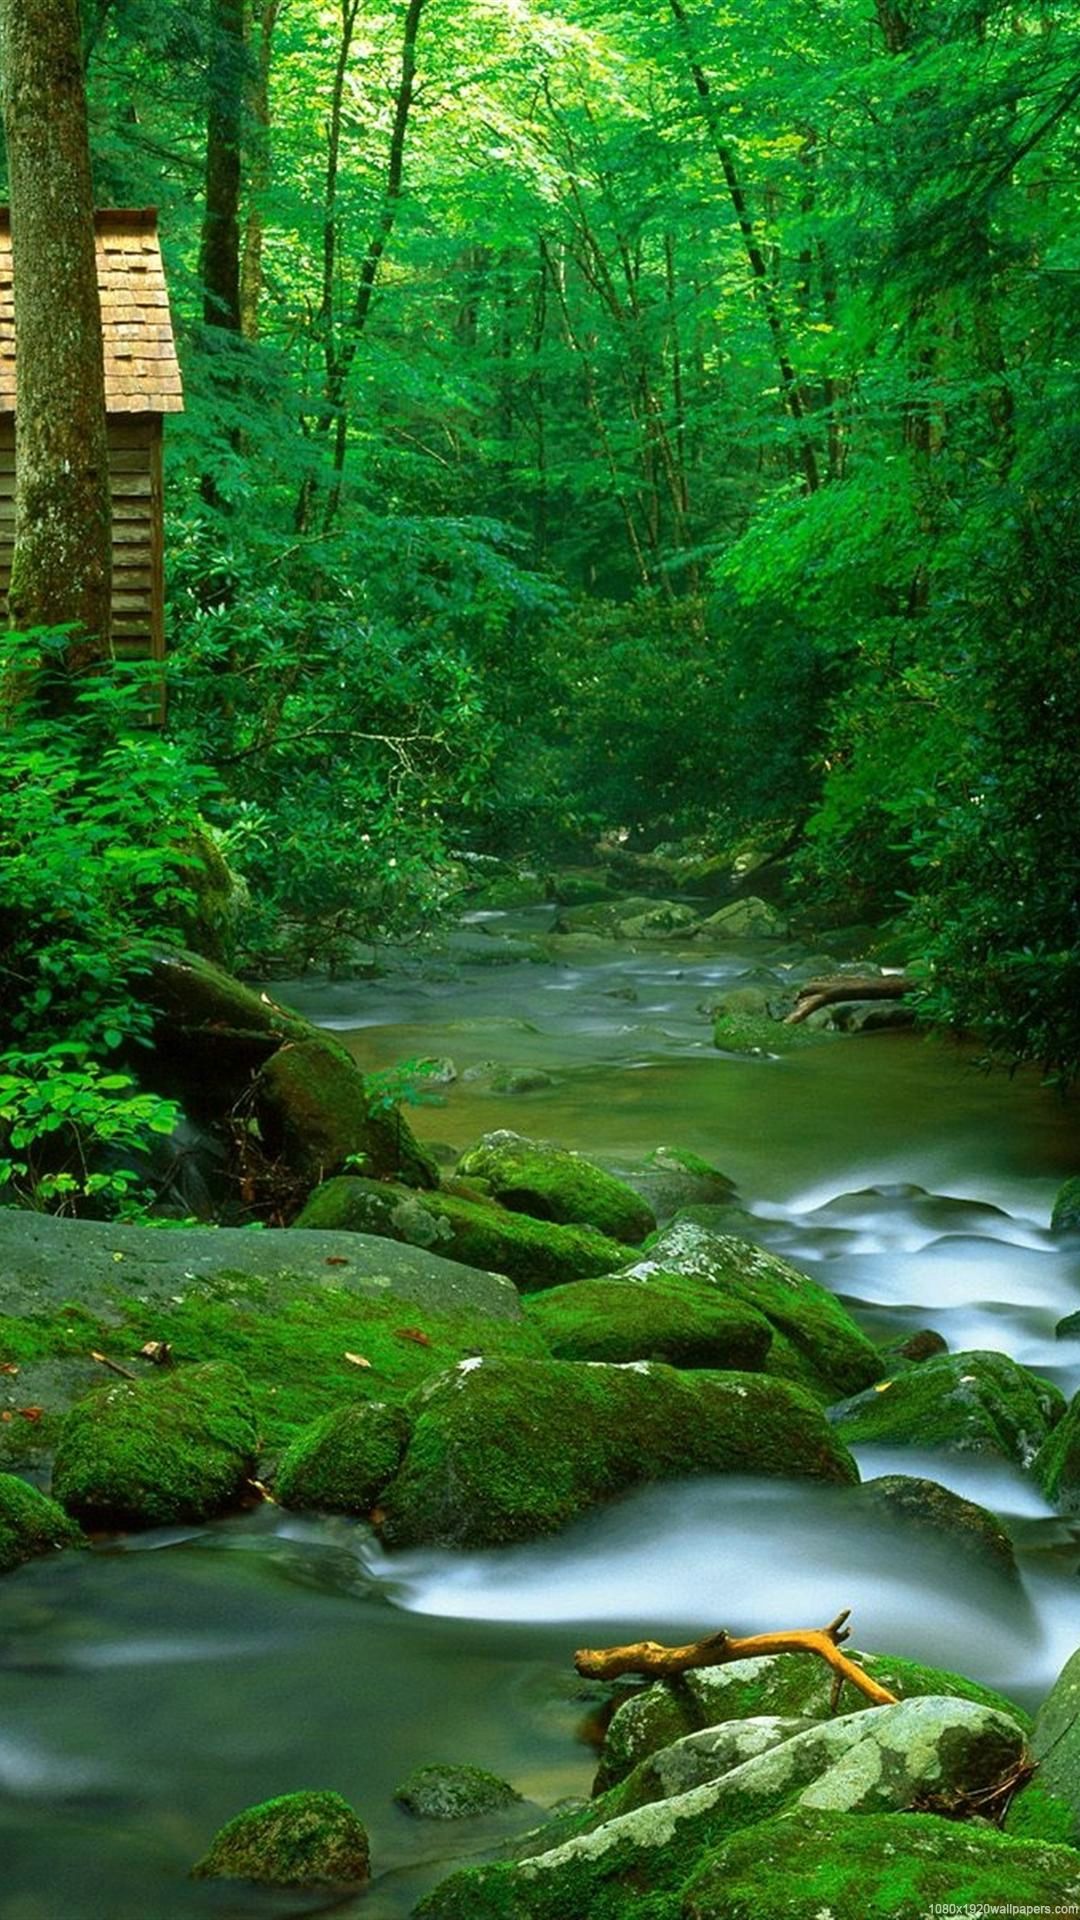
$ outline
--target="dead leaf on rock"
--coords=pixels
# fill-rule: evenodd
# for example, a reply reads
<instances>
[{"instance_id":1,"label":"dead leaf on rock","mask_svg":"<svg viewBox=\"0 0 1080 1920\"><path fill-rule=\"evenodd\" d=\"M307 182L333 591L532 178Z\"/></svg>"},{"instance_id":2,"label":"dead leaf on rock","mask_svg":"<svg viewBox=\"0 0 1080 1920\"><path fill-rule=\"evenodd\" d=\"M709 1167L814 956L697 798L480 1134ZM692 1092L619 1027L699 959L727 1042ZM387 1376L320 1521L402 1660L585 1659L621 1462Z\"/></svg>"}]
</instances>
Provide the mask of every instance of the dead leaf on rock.
<instances>
[{"instance_id":1,"label":"dead leaf on rock","mask_svg":"<svg viewBox=\"0 0 1080 1920\"><path fill-rule=\"evenodd\" d=\"M32 1423L38 1423L42 1418L45 1410L40 1406L29 1406L18 1409L20 1416Z\"/></svg>"},{"instance_id":2,"label":"dead leaf on rock","mask_svg":"<svg viewBox=\"0 0 1080 1920\"><path fill-rule=\"evenodd\" d=\"M0 1375L15 1376L19 1373L19 1366L11 1362L0 1362Z\"/></svg>"},{"instance_id":3,"label":"dead leaf on rock","mask_svg":"<svg viewBox=\"0 0 1080 1920\"><path fill-rule=\"evenodd\" d=\"M170 1363L172 1356L172 1348L171 1343L165 1341L153 1340L145 1343L139 1350L139 1356L156 1365L163 1366Z\"/></svg>"},{"instance_id":4,"label":"dead leaf on rock","mask_svg":"<svg viewBox=\"0 0 1080 1920\"><path fill-rule=\"evenodd\" d=\"M347 1266L350 1260L345 1256L327 1256L324 1263L331 1266Z\"/></svg>"},{"instance_id":5,"label":"dead leaf on rock","mask_svg":"<svg viewBox=\"0 0 1080 1920\"><path fill-rule=\"evenodd\" d=\"M344 1358L348 1363L354 1366L365 1369L371 1369L373 1363L364 1356L346 1351Z\"/></svg>"},{"instance_id":6,"label":"dead leaf on rock","mask_svg":"<svg viewBox=\"0 0 1080 1920\"><path fill-rule=\"evenodd\" d=\"M393 1330L396 1338L406 1340L423 1347L428 1348L433 1347L433 1341L425 1332L417 1328L408 1327Z\"/></svg>"}]
</instances>

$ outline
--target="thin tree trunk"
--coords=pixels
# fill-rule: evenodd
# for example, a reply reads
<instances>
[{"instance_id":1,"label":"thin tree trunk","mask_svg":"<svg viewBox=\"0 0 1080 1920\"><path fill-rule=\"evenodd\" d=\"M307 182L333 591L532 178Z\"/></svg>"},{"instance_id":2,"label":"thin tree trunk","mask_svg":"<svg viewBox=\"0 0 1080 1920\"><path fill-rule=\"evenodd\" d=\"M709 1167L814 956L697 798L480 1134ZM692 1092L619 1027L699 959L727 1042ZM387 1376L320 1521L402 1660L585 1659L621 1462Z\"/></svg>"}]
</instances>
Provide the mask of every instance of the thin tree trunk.
<instances>
[{"instance_id":1,"label":"thin tree trunk","mask_svg":"<svg viewBox=\"0 0 1080 1920\"><path fill-rule=\"evenodd\" d=\"M242 325L240 294L240 208L244 96L247 65L244 0L211 0L210 50L205 200L201 254L205 324L239 335Z\"/></svg>"},{"instance_id":2,"label":"thin tree trunk","mask_svg":"<svg viewBox=\"0 0 1080 1920\"><path fill-rule=\"evenodd\" d=\"M111 513L101 317L96 256L93 198L78 0L0 0L0 38L13 239L17 370L17 467L14 546L9 607L14 626L23 629L71 624L79 630L67 652L67 670L76 671L111 654Z\"/></svg>"},{"instance_id":3,"label":"thin tree trunk","mask_svg":"<svg viewBox=\"0 0 1080 1920\"><path fill-rule=\"evenodd\" d=\"M242 332L248 340L258 339L260 305L263 286L263 260L265 233L264 199L271 183L271 113L270 84L274 34L283 0L254 0L255 12L249 25L248 110L250 159L249 170L249 200L240 267L240 312Z\"/></svg>"}]
</instances>

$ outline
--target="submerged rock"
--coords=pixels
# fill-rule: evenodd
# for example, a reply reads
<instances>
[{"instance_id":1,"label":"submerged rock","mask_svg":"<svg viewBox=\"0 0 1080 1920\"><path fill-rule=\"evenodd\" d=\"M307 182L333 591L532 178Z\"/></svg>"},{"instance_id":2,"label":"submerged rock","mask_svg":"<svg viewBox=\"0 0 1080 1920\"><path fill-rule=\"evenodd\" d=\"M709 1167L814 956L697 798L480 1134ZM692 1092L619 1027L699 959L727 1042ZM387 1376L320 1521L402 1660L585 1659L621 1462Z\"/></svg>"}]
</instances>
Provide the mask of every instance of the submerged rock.
<instances>
[{"instance_id":1,"label":"submerged rock","mask_svg":"<svg viewBox=\"0 0 1080 1920\"><path fill-rule=\"evenodd\" d=\"M1072 1233L1080 1231L1080 1176L1072 1176L1064 1182L1058 1191L1053 1206L1051 1218L1051 1230L1055 1233Z\"/></svg>"},{"instance_id":2,"label":"submerged rock","mask_svg":"<svg viewBox=\"0 0 1080 1920\"><path fill-rule=\"evenodd\" d=\"M801 1811L737 1833L707 1858L683 1890L680 1920L794 1920L866 1920L869 1914L913 1916L942 1912L991 1913L1004 1910L1004 1902L1033 1911L1060 1909L1062 1900L1080 1894L1080 1857L1061 1847L1019 1843L985 1826L975 1827L925 1813L871 1816Z\"/></svg>"},{"instance_id":3,"label":"submerged rock","mask_svg":"<svg viewBox=\"0 0 1080 1920\"><path fill-rule=\"evenodd\" d=\"M1046 1496L1062 1513L1071 1515L1080 1512L1080 1393L1073 1398L1061 1420L1041 1445L1033 1463L1033 1475Z\"/></svg>"},{"instance_id":4,"label":"submerged rock","mask_svg":"<svg viewBox=\"0 0 1080 1920\"><path fill-rule=\"evenodd\" d=\"M504 1273L523 1288L539 1288L610 1271L625 1259L626 1247L587 1227L559 1225L449 1192L428 1193L351 1176L340 1176L318 1186L295 1223L297 1227L342 1230L383 1236L432 1251L470 1266Z\"/></svg>"},{"instance_id":5,"label":"submerged rock","mask_svg":"<svg viewBox=\"0 0 1080 1920\"><path fill-rule=\"evenodd\" d=\"M649 1243L642 1259L622 1270L628 1278L651 1282L666 1275L681 1274L709 1284L723 1296L762 1313L775 1330L768 1370L831 1397L837 1391L851 1393L879 1378L881 1362L876 1350L835 1296L780 1257L733 1236L716 1234L689 1221L677 1221Z\"/></svg>"},{"instance_id":6,"label":"submerged rock","mask_svg":"<svg viewBox=\"0 0 1080 1920\"><path fill-rule=\"evenodd\" d=\"M1011 1802L1005 1821L1006 1829L1019 1837L1061 1841L1080 1848L1080 1650L1070 1657L1036 1716L1030 1745L1037 1771Z\"/></svg>"},{"instance_id":7,"label":"submerged rock","mask_svg":"<svg viewBox=\"0 0 1080 1920\"><path fill-rule=\"evenodd\" d=\"M334 1409L305 1429L287 1450L280 1464L274 1484L275 1497L285 1507L367 1515L398 1469L411 1432L412 1422L402 1408L379 1402L364 1402Z\"/></svg>"},{"instance_id":8,"label":"submerged rock","mask_svg":"<svg viewBox=\"0 0 1080 1920\"><path fill-rule=\"evenodd\" d=\"M613 1240L637 1245L657 1225L651 1209L631 1187L578 1153L549 1142L534 1140L504 1129L487 1135L460 1158L458 1173L465 1179L479 1178L489 1185L493 1196L507 1209L549 1222L589 1226Z\"/></svg>"},{"instance_id":9,"label":"submerged rock","mask_svg":"<svg viewBox=\"0 0 1080 1920\"><path fill-rule=\"evenodd\" d=\"M660 1682L632 1694L616 1711L606 1733L593 1793L600 1794L619 1782L651 1754L696 1731L762 1716L822 1720L830 1717L833 1676L822 1660L808 1653L789 1653L741 1660L688 1672L675 1683ZM1022 1711L1004 1697L960 1675L888 1655L855 1653L850 1656L875 1680L902 1700L930 1696L971 1700L1005 1714L1024 1727L1027 1723ZM841 1696L845 1715L871 1710L872 1703L847 1683Z\"/></svg>"},{"instance_id":10,"label":"submerged rock","mask_svg":"<svg viewBox=\"0 0 1080 1920\"><path fill-rule=\"evenodd\" d=\"M798 1389L751 1373L684 1373L646 1363L619 1366L502 1359L468 1360L421 1390L412 1403L416 1423L401 1469L383 1496L384 1532L391 1545L486 1546L537 1538L557 1531L589 1508L641 1483L708 1473L740 1472L850 1484L858 1477L852 1459L835 1442L818 1405Z\"/></svg>"},{"instance_id":11,"label":"submerged rock","mask_svg":"<svg viewBox=\"0 0 1080 1920\"><path fill-rule=\"evenodd\" d=\"M240 1879L267 1886L306 1887L358 1885L368 1880L370 1867L369 1841L364 1827L348 1803L337 1792L313 1791L288 1794L253 1806L227 1823L216 1835L206 1855L192 1868L192 1877L200 1879Z\"/></svg>"},{"instance_id":12,"label":"submerged rock","mask_svg":"<svg viewBox=\"0 0 1080 1920\"><path fill-rule=\"evenodd\" d=\"M1011 1539L999 1519L990 1511L930 1479L903 1475L886 1475L865 1482L857 1497L900 1521L907 1528L933 1536L970 1561L978 1561L992 1571L1014 1581L1019 1576Z\"/></svg>"},{"instance_id":13,"label":"submerged rock","mask_svg":"<svg viewBox=\"0 0 1080 1920\"><path fill-rule=\"evenodd\" d=\"M999 1352L969 1352L939 1356L830 1409L830 1417L848 1445L904 1445L997 1455L1027 1468L1064 1412L1064 1400L1059 1391Z\"/></svg>"},{"instance_id":14,"label":"submerged rock","mask_svg":"<svg viewBox=\"0 0 1080 1920\"><path fill-rule=\"evenodd\" d=\"M27 1561L60 1549L85 1544L81 1531L58 1504L17 1476L0 1473L0 1574L7 1573Z\"/></svg>"},{"instance_id":15,"label":"submerged rock","mask_svg":"<svg viewBox=\"0 0 1080 1920\"><path fill-rule=\"evenodd\" d=\"M236 1505L255 1470L257 1438L254 1411L247 1384L236 1366L214 1363L186 1368L166 1377L130 1384L120 1380L98 1390L72 1408L63 1425L53 1475L53 1492L64 1508L88 1526L140 1528L202 1520Z\"/></svg>"},{"instance_id":16,"label":"submerged rock","mask_svg":"<svg viewBox=\"0 0 1080 1920\"><path fill-rule=\"evenodd\" d=\"M394 1793L394 1801L417 1817L440 1820L459 1820L497 1811L521 1802L522 1797L510 1783L485 1770L467 1765L433 1765L415 1769Z\"/></svg>"},{"instance_id":17,"label":"submerged rock","mask_svg":"<svg viewBox=\"0 0 1080 1920\"><path fill-rule=\"evenodd\" d=\"M735 1301L722 1298L709 1284L674 1274L645 1284L622 1276L582 1280L535 1295L527 1303L527 1316L543 1335L555 1359L619 1363L640 1360L660 1360L675 1367L758 1370L764 1365L772 1339L772 1328L764 1316Z\"/></svg>"},{"instance_id":18,"label":"submerged rock","mask_svg":"<svg viewBox=\"0 0 1080 1920\"><path fill-rule=\"evenodd\" d=\"M639 1195L660 1222L667 1222L684 1207L695 1204L721 1205L730 1203L736 1192L734 1181L701 1157L678 1146L659 1146L640 1161L600 1155L599 1164Z\"/></svg>"}]
</instances>

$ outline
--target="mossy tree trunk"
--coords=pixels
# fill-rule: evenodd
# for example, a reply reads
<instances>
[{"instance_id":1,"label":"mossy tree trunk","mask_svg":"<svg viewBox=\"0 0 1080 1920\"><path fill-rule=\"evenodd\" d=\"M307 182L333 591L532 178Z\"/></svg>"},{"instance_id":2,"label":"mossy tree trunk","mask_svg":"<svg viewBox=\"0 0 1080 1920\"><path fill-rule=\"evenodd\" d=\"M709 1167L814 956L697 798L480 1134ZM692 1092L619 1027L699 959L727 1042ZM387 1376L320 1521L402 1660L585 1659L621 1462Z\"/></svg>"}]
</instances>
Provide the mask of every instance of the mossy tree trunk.
<instances>
[{"instance_id":1,"label":"mossy tree trunk","mask_svg":"<svg viewBox=\"0 0 1080 1920\"><path fill-rule=\"evenodd\" d=\"M66 672L76 672L111 652L111 517L103 355L79 0L0 0L0 53L11 200L17 358L17 467L14 550L9 604L12 623L20 629L71 625L77 630L65 658Z\"/></svg>"},{"instance_id":2,"label":"mossy tree trunk","mask_svg":"<svg viewBox=\"0 0 1080 1920\"><path fill-rule=\"evenodd\" d=\"M211 8L205 199L201 254L205 323L239 335L241 330L240 265L240 210L244 100L247 72L245 0L212 0Z\"/></svg>"}]
</instances>

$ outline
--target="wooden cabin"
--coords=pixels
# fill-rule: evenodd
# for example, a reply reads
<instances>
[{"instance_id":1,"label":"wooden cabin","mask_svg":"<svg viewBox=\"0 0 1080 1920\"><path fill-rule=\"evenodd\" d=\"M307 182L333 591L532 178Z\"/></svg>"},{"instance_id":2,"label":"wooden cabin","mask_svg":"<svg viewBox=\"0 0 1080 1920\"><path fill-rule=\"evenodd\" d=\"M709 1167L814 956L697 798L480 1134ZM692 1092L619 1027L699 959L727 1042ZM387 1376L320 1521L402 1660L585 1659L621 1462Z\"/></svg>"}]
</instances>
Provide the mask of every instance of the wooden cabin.
<instances>
[{"instance_id":1,"label":"wooden cabin","mask_svg":"<svg viewBox=\"0 0 1080 1920\"><path fill-rule=\"evenodd\" d=\"M113 525L113 640L118 658L165 658L162 443L164 415L183 411L183 397L157 229L156 209L100 211L96 217L98 273L102 315ZM10 211L0 208L0 605L7 599L14 533L16 372Z\"/></svg>"}]
</instances>

